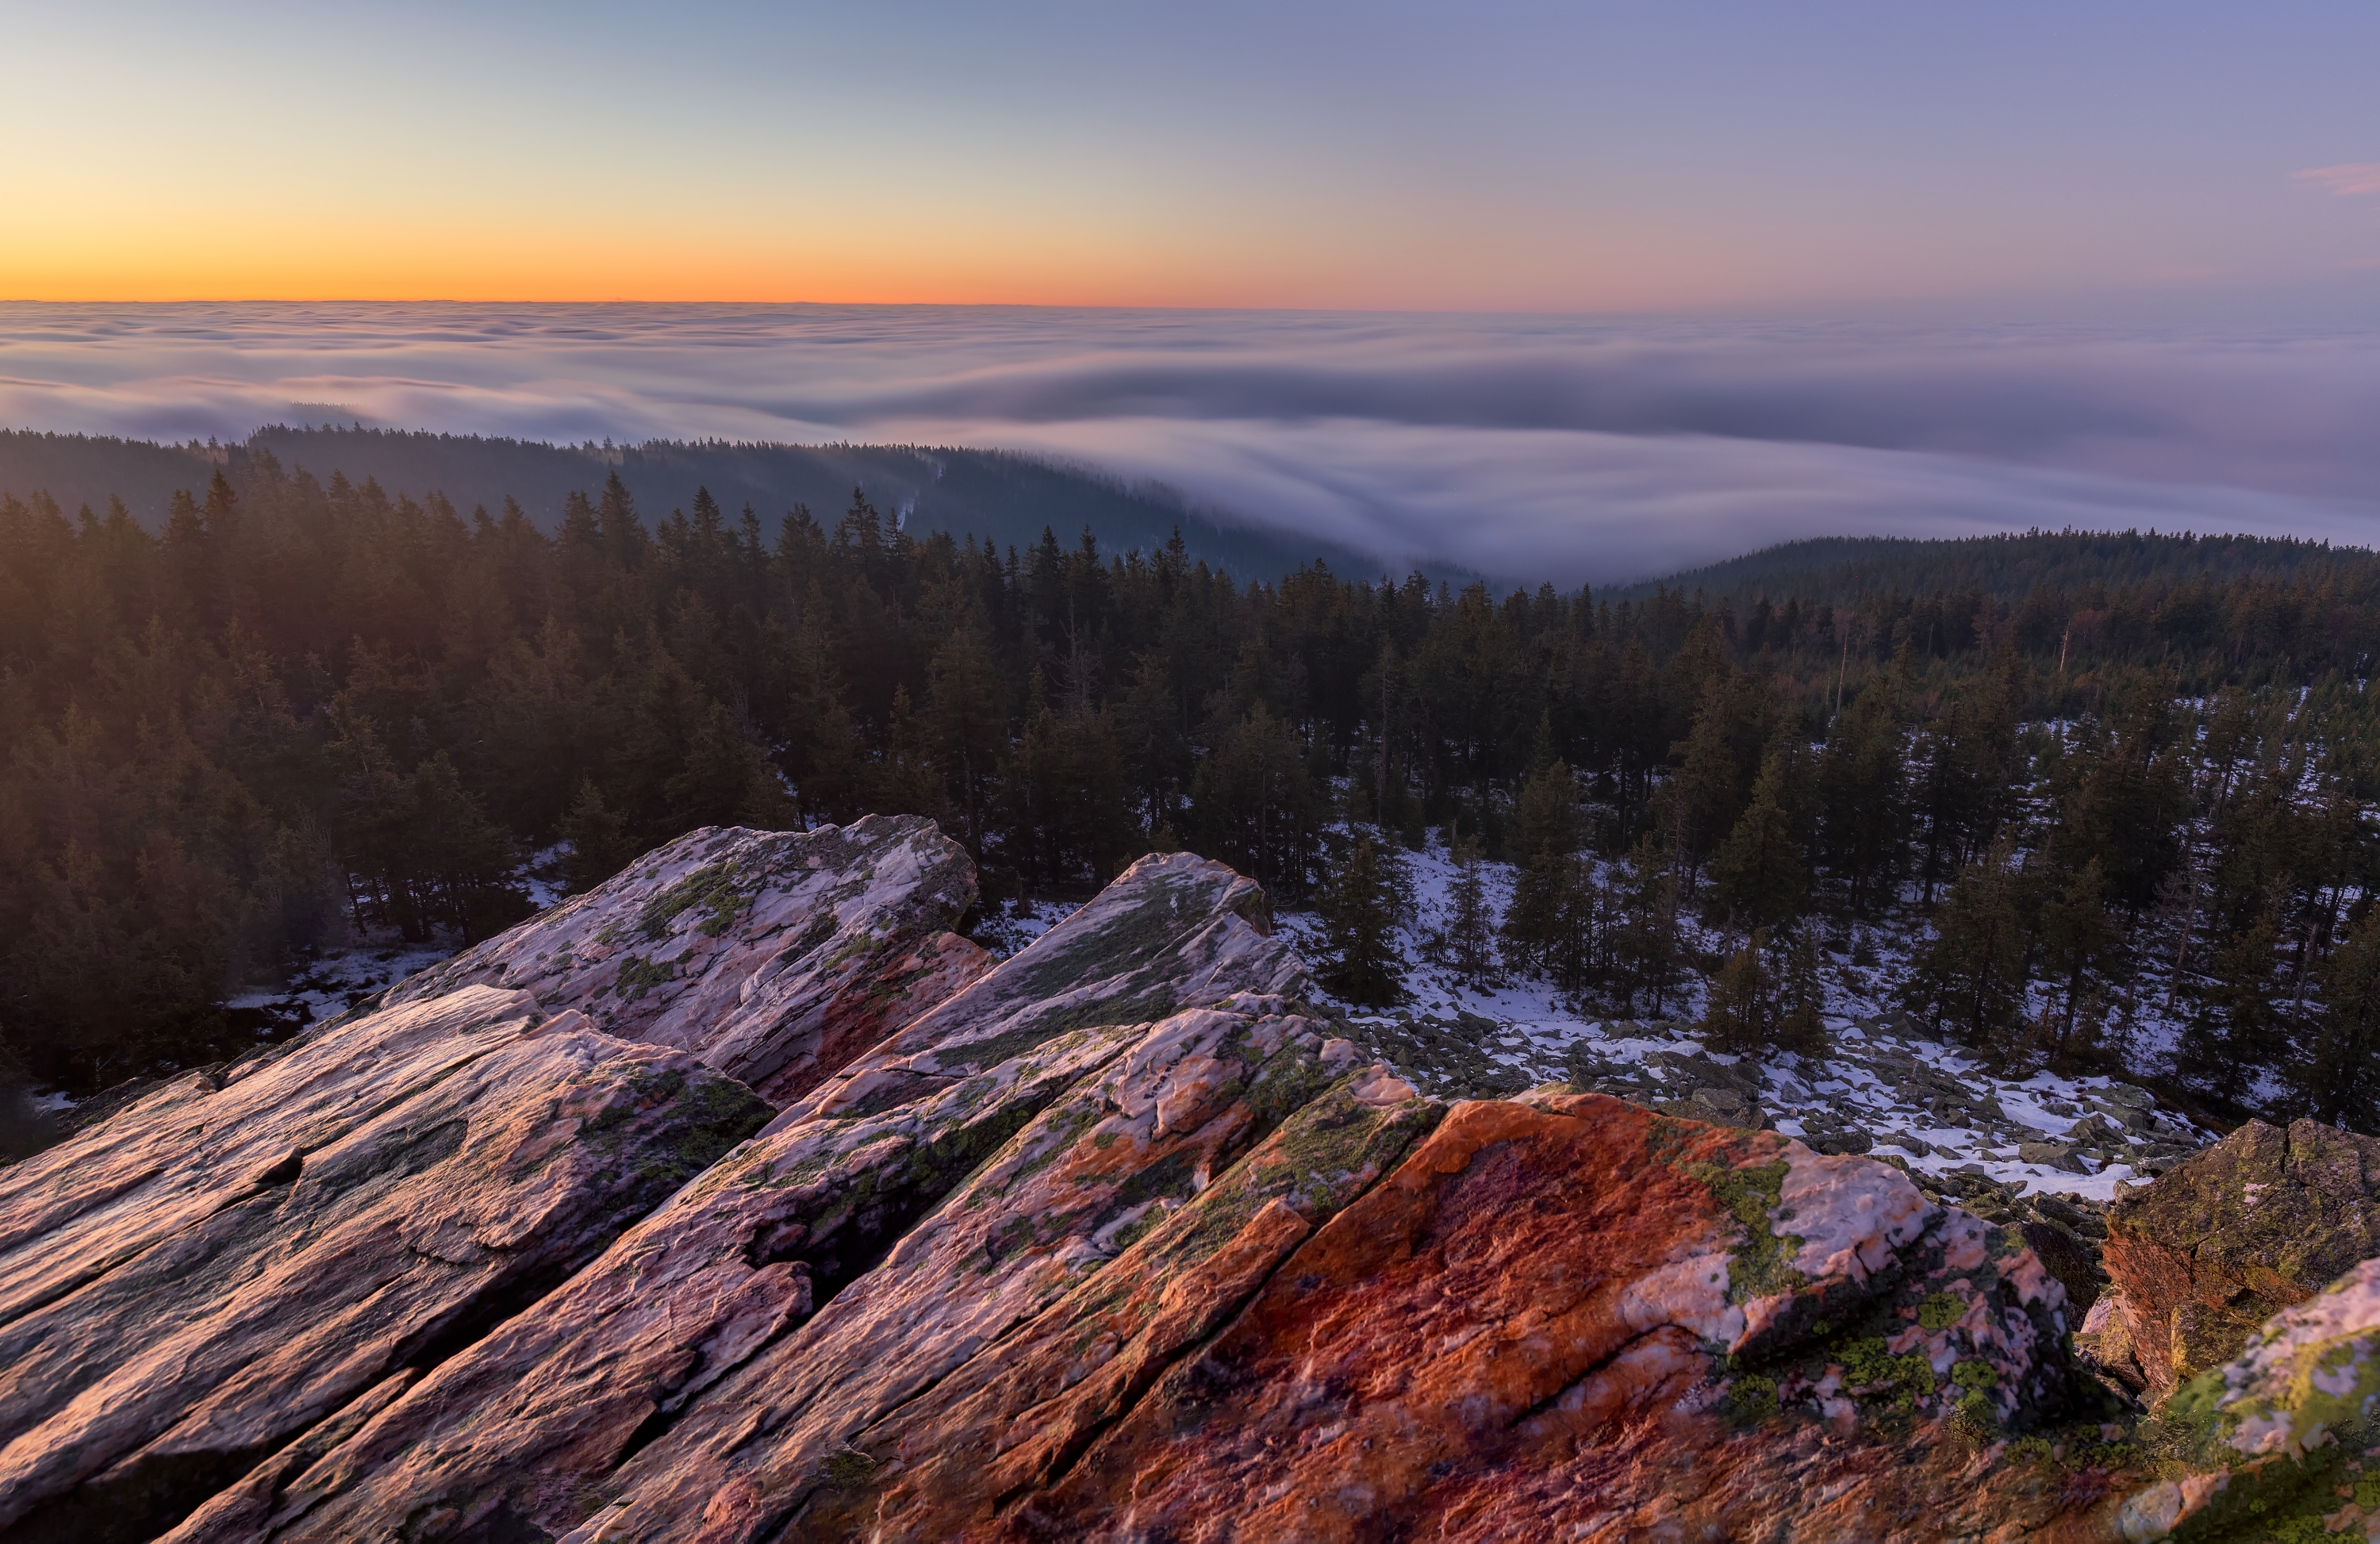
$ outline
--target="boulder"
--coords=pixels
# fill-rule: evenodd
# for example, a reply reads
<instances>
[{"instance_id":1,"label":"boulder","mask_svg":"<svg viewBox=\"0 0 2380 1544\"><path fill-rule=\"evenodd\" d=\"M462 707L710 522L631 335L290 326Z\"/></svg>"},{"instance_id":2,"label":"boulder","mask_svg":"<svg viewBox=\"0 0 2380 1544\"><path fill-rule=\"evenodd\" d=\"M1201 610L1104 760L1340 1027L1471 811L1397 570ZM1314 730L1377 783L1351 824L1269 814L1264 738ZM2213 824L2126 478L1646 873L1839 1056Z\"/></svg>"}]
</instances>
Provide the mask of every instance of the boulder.
<instances>
[{"instance_id":1,"label":"boulder","mask_svg":"<svg viewBox=\"0 0 2380 1544\"><path fill-rule=\"evenodd\" d=\"M2162 1455L2162 1473L2098 1508L2093 1536L2143 1541L2177 1536L2204 1539L2366 1538L2380 1531L2380 1258L2360 1263L2311 1298L2282 1310L2256 1331L2236 1358L2193 1376L2180 1386L2140 1436L2143 1446Z\"/></svg>"},{"instance_id":2,"label":"boulder","mask_svg":"<svg viewBox=\"0 0 2380 1544\"><path fill-rule=\"evenodd\" d=\"M2131 1344L2148 1385L2159 1395L2238 1355L2254 1331L2277 1310L2304 1301L2362 1260L2380 1253L2380 1141L2306 1120L2284 1129L2252 1121L2110 1208L2104 1267L2121 1291Z\"/></svg>"},{"instance_id":3,"label":"boulder","mask_svg":"<svg viewBox=\"0 0 2380 1544\"><path fill-rule=\"evenodd\" d=\"M813 1090L569 1283L406 1392L348 1438L299 1465L265 1467L188 1521L176 1538L234 1539L565 1534L641 1538L688 1532L713 1512L772 1527L818 1468L870 1423L954 1373L1226 1181L1259 1213L1274 1199L1318 1217L1367 1171L1361 1156L1384 1112L1415 1103L1411 1088L1374 1067L1333 1074L1320 1023L1296 1014L1286 994L1305 986L1304 966L1270 937L1260 890L1221 865L1177 854L1143 860L1067 921ZM1237 1167L1248 1149L1332 1088L1355 1109L1320 1153L1356 1161L1318 1170ZM1198 1252L1237 1236L1208 1211L1206 1223L1173 1222ZM1410 1115L1379 1136L1374 1172L1402 1146Z\"/></svg>"},{"instance_id":4,"label":"boulder","mask_svg":"<svg viewBox=\"0 0 2380 1544\"><path fill-rule=\"evenodd\" d=\"M643 857L601 885L390 989L387 1004L426 1001L475 982L526 991L548 1013L577 1008L606 1033L680 1050L747 1084L773 1104L786 1104L990 967L988 953L948 931L977 899L975 872L963 849L921 818L869 816L846 826L788 833L714 827L699 829Z\"/></svg>"}]
</instances>

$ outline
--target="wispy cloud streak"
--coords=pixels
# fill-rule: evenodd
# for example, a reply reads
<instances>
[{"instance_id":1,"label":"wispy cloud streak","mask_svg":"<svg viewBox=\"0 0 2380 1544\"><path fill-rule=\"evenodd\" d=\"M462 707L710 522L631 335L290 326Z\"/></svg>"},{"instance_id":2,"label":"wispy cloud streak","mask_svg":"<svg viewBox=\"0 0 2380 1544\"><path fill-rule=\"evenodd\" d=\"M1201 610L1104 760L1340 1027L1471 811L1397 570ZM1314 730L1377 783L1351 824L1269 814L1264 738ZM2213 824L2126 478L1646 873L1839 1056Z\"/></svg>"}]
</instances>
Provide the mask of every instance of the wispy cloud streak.
<instances>
[{"instance_id":1,"label":"wispy cloud streak","mask_svg":"<svg viewBox=\"0 0 2380 1544\"><path fill-rule=\"evenodd\" d=\"M2292 179L2305 185L2324 189L2337 196L2350 196L2380 194L2380 162L2341 164L2301 170L2292 174Z\"/></svg>"}]
</instances>

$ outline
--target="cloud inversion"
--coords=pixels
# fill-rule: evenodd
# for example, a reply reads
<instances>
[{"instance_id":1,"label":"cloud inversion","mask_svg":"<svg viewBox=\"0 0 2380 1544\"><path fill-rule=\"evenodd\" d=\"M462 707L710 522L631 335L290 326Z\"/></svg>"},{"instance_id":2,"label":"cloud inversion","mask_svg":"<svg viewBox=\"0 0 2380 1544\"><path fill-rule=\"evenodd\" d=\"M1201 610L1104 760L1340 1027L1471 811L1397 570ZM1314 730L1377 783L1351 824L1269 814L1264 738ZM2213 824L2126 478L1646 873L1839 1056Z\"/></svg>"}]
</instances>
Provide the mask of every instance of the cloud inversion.
<instances>
[{"instance_id":1,"label":"cloud inversion","mask_svg":"<svg viewBox=\"0 0 2380 1544\"><path fill-rule=\"evenodd\" d=\"M1433 556L1525 582L1629 579L1797 537L1842 533L1939 534L2070 526L2293 533L2370 545L2380 524L2380 335L2364 330L2135 332L2074 327L1927 327L1360 314L916 308L239 304L140 307L0 306L0 424L167 438L240 437L305 404L382 425L565 441L662 437L960 444L1046 452L1167 481L1230 517L1312 531L1376 553L1387 565Z\"/></svg>"}]
</instances>

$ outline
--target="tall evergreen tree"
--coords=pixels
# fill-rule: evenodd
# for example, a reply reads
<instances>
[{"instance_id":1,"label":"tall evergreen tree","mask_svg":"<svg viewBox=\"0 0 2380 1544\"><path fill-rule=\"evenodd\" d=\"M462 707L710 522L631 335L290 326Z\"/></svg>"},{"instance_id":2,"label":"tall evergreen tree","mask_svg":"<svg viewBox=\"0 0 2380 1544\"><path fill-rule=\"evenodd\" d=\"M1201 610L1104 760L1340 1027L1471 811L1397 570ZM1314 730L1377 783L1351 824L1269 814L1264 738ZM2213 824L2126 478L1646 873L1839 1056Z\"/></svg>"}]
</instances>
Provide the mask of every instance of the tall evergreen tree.
<instances>
[{"instance_id":1,"label":"tall evergreen tree","mask_svg":"<svg viewBox=\"0 0 2380 1544\"><path fill-rule=\"evenodd\" d=\"M1959 873L1934 918L1934 936L1917 951L1902 996L1907 1007L1935 1028L1971 1048L1999 1058L2012 1055L2021 1044L2026 976L2022 878L2010 843L2005 836L1982 857Z\"/></svg>"},{"instance_id":2,"label":"tall evergreen tree","mask_svg":"<svg viewBox=\"0 0 2380 1544\"><path fill-rule=\"evenodd\" d=\"M1720 913L1735 927L1748 930L1773 928L1791 920L1801 909L1806 889L1803 803L1804 766L1797 748L1782 743L1767 752L1749 804L1712 861L1713 899Z\"/></svg>"},{"instance_id":3,"label":"tall evergreen tree","mask_svg":"<svg viewBox=\"0 0 2380 1544\"><path fill-rule=\"evenodd\" d=\"M1448 957L1459 983L1477 991L1488 985L1493 974L1495 921L1487 896L1477 840L1468 835L1457 835L1450 852L1455 872L1449 889L1449 905L1446 927Z\"/></svg>"},{"instance_id":4,"label":"tall evergreen tree","mask_svg":"<svg viewBox=\"0 0 2380 1544\"><path fill-rule=\"evenodd\" d=\"M1387 1006L1404 997L1395 929L1398 908L1398 856L1366 833L1355 837L1343 859L1330 870L1320 898L1328 958L1321 974L1322 983L1346 1000L1362 1006Z\"/></svg>"},{"instance_id":5,"label":"tall evergreen tree","mask_svg":"<svg viewBox=\"0 0 2380 1544\"><path fill-rule=\"evenodd\" d=\"M2322 970L2322 1006L2309 1027L2308 1044L2289 1069L2298 1107L2310 1116L2365 1134L2380 1133L2380 907L2373 907L2353 927Z\"/></svg>"}]
</instances>

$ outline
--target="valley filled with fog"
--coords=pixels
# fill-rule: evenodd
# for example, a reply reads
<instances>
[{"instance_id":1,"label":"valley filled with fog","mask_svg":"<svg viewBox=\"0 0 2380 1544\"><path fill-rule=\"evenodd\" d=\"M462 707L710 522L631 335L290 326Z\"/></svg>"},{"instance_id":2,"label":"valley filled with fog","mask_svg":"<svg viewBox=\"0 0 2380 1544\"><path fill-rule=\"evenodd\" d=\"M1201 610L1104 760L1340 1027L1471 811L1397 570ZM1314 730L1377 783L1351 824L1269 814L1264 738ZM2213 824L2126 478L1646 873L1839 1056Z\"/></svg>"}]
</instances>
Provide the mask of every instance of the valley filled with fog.
<instances>
[{"instance_id":1,"label":"valley filled with fog","mask_svg":"<svg viewBox=\"0 0 2380 1544\"><path fill-rule=\"evenodd\" d=\"M242 440L262 424L356 424L579 444L647 440L917 444L1022 451L1163 485L1227 523L1278 527L1402 567L1427 559L1514 581L1622 583L1803 536L1886 534L1925 537L2069 527L2285 534L2364 543L2379 527L2380 331L2223 326L2115 327L948 307L355 304L0 305L0 426L166 440Z\"/></svg>"}]
</instances>

